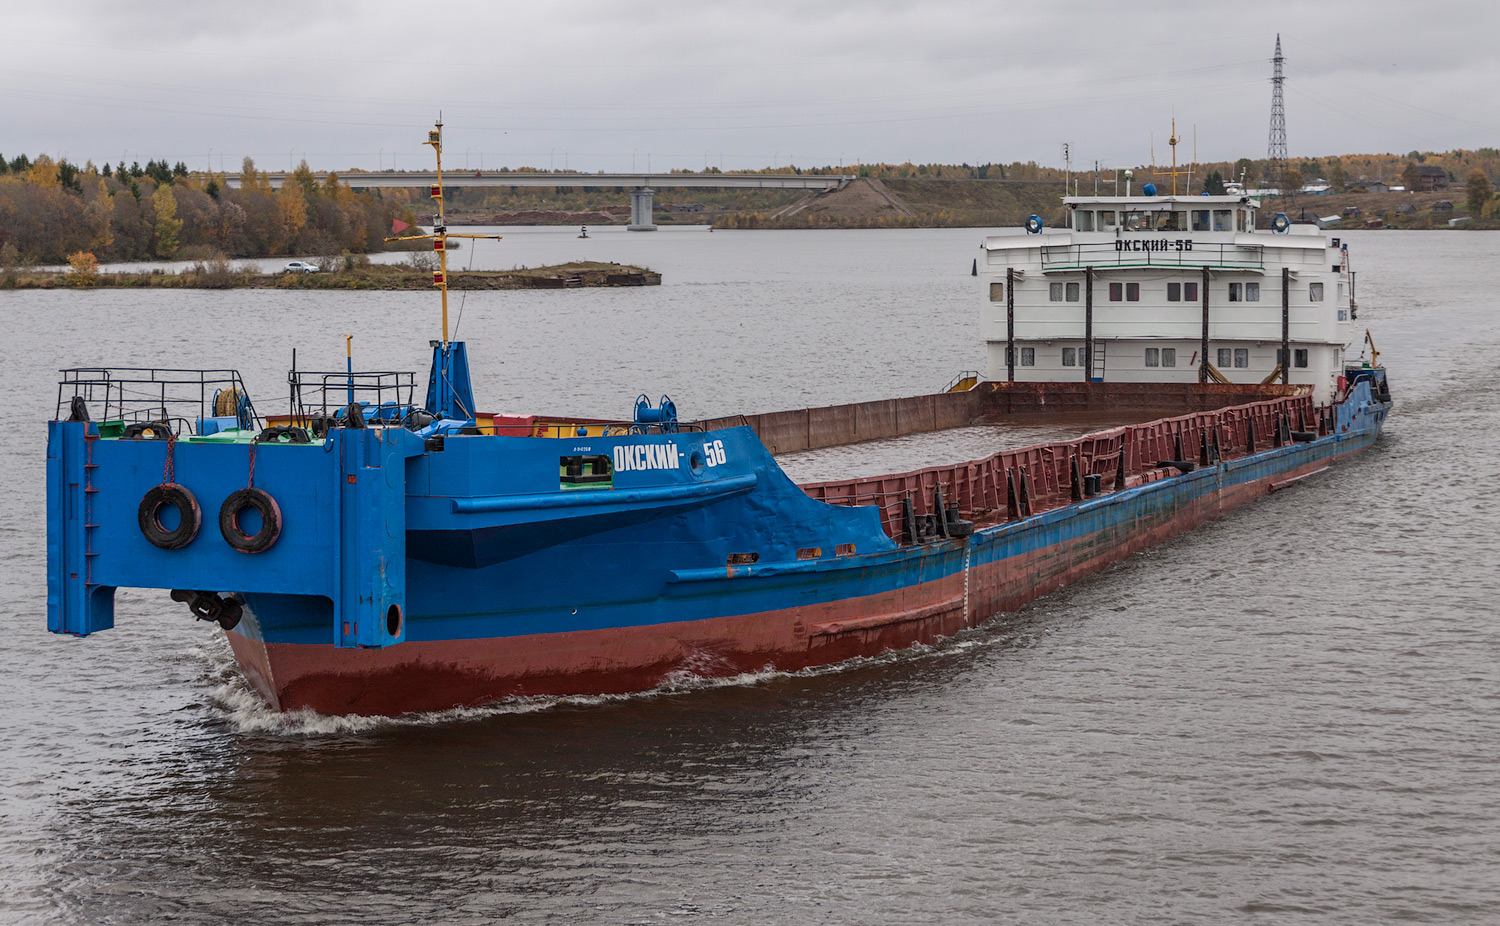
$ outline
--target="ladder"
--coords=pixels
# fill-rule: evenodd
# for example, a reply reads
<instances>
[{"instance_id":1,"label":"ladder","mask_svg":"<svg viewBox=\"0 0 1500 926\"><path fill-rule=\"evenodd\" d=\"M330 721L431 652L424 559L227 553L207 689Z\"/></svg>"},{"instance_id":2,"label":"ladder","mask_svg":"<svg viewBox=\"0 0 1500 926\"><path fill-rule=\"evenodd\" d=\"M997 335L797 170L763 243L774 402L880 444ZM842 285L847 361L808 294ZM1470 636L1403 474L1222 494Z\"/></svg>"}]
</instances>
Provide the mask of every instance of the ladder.
<instances>
[{"instance_id":1,"label":"ladder","mask_svg":"<svg viewBox=\"0 0 1500 926\"><path fill-rule=\"evenodd\" d=\"M1097 340L1092 343L1092 348L1089 353L1091 359L1090 382L1103 382L1106 365L1106 342Z\"/></svg>"}]
</instances>

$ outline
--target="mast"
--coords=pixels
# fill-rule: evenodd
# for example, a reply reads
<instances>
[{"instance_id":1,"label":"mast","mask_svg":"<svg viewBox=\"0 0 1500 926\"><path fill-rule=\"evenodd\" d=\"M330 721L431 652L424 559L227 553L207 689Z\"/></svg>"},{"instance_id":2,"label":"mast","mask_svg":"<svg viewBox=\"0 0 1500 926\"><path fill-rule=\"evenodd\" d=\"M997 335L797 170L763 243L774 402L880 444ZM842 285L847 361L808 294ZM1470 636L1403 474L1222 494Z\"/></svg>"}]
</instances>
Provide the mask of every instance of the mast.
<instances>
[{"instance_id":1,"label":"mast","mask_svg":"<svg viewBox=\"0 0 1500 926\"><path fill-rule=\"evenodd\" d=\"M433 342L434 354L428 392L428 410L443 418L472 420L474 416L472 389L465 346L462 342L450 341L446 252L448 239L455 238L500 240L500 235L449 234L446 227L445 204L442 176L442 119L440 113L425 143L433 148L436 161L435 183L430 187L430 194L436 204L432 233L385 238L386 242L429 240L439 259L439 268L433 272L433 282L441 296L441 341Z\"/></svg>"}]
</instances>

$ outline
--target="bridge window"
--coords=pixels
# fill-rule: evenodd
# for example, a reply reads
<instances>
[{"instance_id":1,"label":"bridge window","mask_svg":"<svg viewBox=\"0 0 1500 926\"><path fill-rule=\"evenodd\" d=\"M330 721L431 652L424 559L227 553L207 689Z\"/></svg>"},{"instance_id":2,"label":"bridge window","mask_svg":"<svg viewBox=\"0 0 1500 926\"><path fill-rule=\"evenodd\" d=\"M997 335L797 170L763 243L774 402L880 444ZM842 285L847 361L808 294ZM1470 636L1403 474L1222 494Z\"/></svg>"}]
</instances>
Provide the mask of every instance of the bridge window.
<instances>
[{"instance_id":1,"label":"bridge window","mask_svg":"<svg viewBox=\"0 0 1500 926\"><path fill-rule=\"evenodd\" d=\"M1233 227L1233 210L1213 210L1213 231L1220 232L1231 231Z\"/></svg>"},{"instance_id":2,"label":"bridge window","mask_svg":"<svg viewBox=\"0 0 1500 926\"><path fill-rule=\"evenodd\" d=\"M1237 210L1237 230L1241 232L1247 231L1247 218L1249 214L1248 210Z\"/></svg>"},{"instance_id":3,"label":"bridge window","mask_svg":"<svg viewBox=\"0 0 1500 926\"><path fill-rule=\"evenodd\" d=\"M1145 366L1149 368L1157 367L1160 365L1159 358L1160 352L1158 348L1146 348L1144 352Z\"/></svg>"},{"instance_id":4,"label":"bridge window","mask_svg":"<svg viewBox=\"0 0 1500 926\"><path fill-rule=\"evenodd\" d=\"M1324 284L1321 282L1314 282L1309 284L1309 302L1322 302L1324 298Z\"/></svg>"},{"instance_id":5,"label":"bridge window","mask_svg":"<svg viewBox=\"0 0 1500 926\"><path fill-rule=\"evenodd\" d=\"M1078 231L1090 232L1094 230L1094 212L1090 210L1080 210L1075 213L1075 226Z\"/></svg>"},{"instance_id":6,"label":"bridge window","mask_svg":"<svg viewBox=\"0 0 1500 926\"><path fill-rule=\"evenodd\" d=\"M1186 228L1186 212L1159 212L1156 217L1156 231L1179 231Z\"/></svg>"},{"instance_id":7,"label":"bridge window","mask_svg":"<svg viewBox=\"0 0 1500 926\"><path fill-rule=\"evenodd\" d=\"M1077 348L1066 347L1062 349L1062 365L1065 367L1078 367Z\"/></svg>"},{"instance_id":8,"label":"bridge window","mask_svg":"<svg viewBox=\"0 0 1500 926\"><path fill-rule=\"evenodd\" d=\"M1105 231L1114 230L1117 226L1117 212L1114 210L1100 210L1098 213L1098 231Z\"/></svg>"},{"instance_id":9,"label":"bridge window","mask_svg":"<svg viewBox=\"0 0 1500 926\"><path fill-rule=\"evenodd\" d=\"M1152 224L1150 214L1142 211L1127 211L1125 214L1125 229L1132 231L1140 231L1149 230Z\"/></svg>"},{"instance_id":10,"label":"bridge window","mask_svg":"<svg viewBox=\"0 0 1500 926\"><path fill-rule=\"evenodd\" d=\"M1176 351L1172 348L1163 348L1161 351L1161 365L1164 367L1176 367Z\"/></svg>"},{"instance_id":11,"label":"bridge window","mask_svg":"<svg viewBox=\"0 0 1500 926\"><path fill-rule=\"evenodd\" d=\"M993 302L1004 301L1004 283L996 281L989 284L989 299Z\"/></svg>"},{"instance_id":12,"label":"bridge window","mask_svg":"<svg viewBox=\"0 0 1500 926\"><path fill-rule=\"evenodd\" d=\"M1206 232L1210 230L1210 210L1191 210L1192 231L1201 231Z\"/></svg>"}]
</instances>

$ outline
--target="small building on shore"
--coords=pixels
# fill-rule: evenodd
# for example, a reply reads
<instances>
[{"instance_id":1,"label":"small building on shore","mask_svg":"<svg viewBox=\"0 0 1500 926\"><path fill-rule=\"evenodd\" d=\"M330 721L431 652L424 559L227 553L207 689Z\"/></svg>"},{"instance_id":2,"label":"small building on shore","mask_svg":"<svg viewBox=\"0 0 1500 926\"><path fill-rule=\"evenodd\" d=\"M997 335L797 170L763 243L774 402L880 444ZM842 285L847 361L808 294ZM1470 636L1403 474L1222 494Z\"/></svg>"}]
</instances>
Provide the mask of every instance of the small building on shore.
<instances>
[{"instance_id":1,"label":"small building on shore","mask_svg":"<svg viewBox=\"0 0 1500 926\"><path fill-rule=\"evenodd\" d=\"M1432 165L1419 165L1416 169L1416 191L1423 192L1446 190L1450 188L1450 180L1447 172L1444 168Z\"/></svg>"}]
</instances>

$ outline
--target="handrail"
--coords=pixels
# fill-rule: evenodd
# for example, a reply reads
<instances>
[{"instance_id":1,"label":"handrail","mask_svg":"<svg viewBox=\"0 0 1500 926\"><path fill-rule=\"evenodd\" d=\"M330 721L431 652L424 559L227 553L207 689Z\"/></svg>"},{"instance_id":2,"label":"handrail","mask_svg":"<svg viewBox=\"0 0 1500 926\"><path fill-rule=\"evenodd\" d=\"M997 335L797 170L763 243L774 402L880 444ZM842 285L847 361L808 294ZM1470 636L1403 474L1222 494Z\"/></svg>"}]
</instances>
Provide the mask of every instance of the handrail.
<instances>
[{"instance_id":1,"label":"handrail","mask_svg":"<svg viewBox=\"0 0 1500 926\"><path fill-rule=\"evenodd\" d=\"M1195 242L1186 238L1140 238L1122 237L1110 242L1093 242L1043 246L1042 251L1042 269L1131 267L1154 266L1197 268L1204 266L1223 268L1264 269L1264 250L1225 242L1214 243Z\"/></svg>"}]
</instances>

